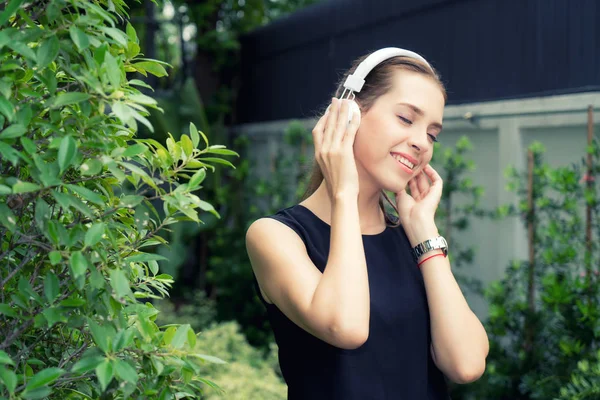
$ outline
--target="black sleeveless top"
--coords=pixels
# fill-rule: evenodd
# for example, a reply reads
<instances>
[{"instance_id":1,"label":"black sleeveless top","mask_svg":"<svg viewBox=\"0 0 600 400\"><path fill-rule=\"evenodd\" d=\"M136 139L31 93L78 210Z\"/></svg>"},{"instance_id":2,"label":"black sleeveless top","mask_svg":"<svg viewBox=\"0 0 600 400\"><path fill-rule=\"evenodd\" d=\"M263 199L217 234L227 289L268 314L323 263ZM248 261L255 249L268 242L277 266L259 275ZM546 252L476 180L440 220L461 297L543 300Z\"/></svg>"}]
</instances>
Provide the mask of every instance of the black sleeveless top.
<instances>
[{"instance_id":1,"label":"black sleeveless top","mask_svg":"<svg viewBox=\"0 0 600 400\"><path fill-rule=\"evenodd\" d=\"M445 379L431 358L430 349L431 338L428 306L423 278L411 254L411 247L402 227L393 228L387 227L383 233L372 235L362 235L368 271L371 302L369 338L364 345L354 350L339 349L313 336L289 320L275 305L266 303L263 299L279 350L279 360L282 374L288 386L288 400L449 400ZM270 216L294 230L305 243L309 257L320 271L324 270L328 257L330 241L330 226L304 206L297 205L282 210Z\"/></svg>"}]
</instances>

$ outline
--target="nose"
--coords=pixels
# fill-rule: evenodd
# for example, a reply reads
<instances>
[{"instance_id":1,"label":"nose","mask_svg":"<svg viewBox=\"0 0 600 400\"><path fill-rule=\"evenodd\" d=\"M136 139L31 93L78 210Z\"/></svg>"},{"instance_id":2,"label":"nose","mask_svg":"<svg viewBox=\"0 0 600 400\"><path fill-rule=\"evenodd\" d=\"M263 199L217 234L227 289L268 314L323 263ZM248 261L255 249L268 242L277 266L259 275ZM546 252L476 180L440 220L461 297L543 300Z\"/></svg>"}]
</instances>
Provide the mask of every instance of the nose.
<instances>
[{"instance_id":1,"label":"nose","mask_svg":"<svg viewBox=\"0 0 600 400\"><path fill-rule=\"evenodd\" d=\"M409 141L409 145L414 149L420 153L426 150L429 144L428 135L426 130L420 131L416 131L410 136Z\"/></svg>"}]
</instances>

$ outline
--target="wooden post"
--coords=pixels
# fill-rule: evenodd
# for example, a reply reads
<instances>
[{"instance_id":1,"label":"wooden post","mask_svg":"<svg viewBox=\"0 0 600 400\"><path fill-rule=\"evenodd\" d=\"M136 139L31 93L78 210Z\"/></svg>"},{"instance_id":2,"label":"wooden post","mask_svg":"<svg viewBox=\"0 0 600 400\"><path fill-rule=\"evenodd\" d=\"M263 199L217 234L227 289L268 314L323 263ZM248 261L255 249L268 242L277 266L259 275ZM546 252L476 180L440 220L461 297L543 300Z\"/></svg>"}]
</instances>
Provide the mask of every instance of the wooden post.
<instances>
[{"instance_id":1,"label":"wooden post","mask_svg":"<svg viewBox=\"0 0 600 400\"><path fill-rule=\"evenodd\" d=\"M529 314L526 318L525 325L525 350L528 352L532 350L533 346L534 327L533 324L535 309L535 225L534 182L534 155L532 150L528 150L528 181L527 185L528 207L527 221L529 254L528 277L527 289L528 305Z\"/></svg>"},{"instance_id":2,"label":"wooden post","mask_svg":"<svg viewBox=\"0 0 600 400\"><path fill-rule=\"evenodd\" d=\"M586 220L585 243L585 262L586 274L588 282L591 285L593 277L592 268L592 207L590 204L586 204ZM587 165L585 177L586 185L586 189L590 191L594 190L593 173L593 156L588 151L586 163ZM592 146L593 140L593 106L588 106L587 131L587 141L588 147Z\"/></svg>"}]
</instances>

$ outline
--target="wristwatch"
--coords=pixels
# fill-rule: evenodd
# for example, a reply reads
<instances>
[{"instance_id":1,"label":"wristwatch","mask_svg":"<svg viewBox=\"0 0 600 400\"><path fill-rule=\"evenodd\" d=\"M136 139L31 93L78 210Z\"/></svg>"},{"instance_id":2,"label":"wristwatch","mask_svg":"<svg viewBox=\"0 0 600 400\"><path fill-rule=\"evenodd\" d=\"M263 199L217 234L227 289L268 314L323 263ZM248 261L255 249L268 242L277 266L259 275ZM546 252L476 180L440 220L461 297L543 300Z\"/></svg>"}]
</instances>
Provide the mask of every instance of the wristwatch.
<instances>
[{"instance_id":1,"label":"wristwatch","mask_svg":"<svg viewBox=\"0 0 600 400\"><path fill-rule=\"evenodd\" d=\"M417 260L424 254L430 251L438 249L442 250L445 256L447 256L448 250L448 246L447 242L444 237L440 236L432 239L429 239L415 246L412 250L414 259Z\"/></svg>"}]
</instances>

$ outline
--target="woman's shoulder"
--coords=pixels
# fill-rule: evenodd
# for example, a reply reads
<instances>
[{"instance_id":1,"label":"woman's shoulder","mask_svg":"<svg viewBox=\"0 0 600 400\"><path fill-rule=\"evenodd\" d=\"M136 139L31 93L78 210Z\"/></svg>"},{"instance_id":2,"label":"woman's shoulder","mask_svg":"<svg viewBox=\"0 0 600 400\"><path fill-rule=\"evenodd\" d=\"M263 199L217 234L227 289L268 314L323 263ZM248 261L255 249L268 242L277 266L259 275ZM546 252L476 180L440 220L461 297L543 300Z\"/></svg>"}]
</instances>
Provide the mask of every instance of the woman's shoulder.
<instances>
[{"instance_id":1,"label":"woman's shoulder","mask_svg":"<svg viewBox=\"0 0 600 400\"><path fill-rule=\"evenodd\" d=\"M265 231L265 235L272 231L273 236L282 229L286 230L290 229L298 233L299 229L302 224L302 218L300 214L302 212L300 205L296 204L279 210L273 213L265 215L262 217L254 221L249 227L248 232L257 231Z\"/></svg>"}]
</instances>

